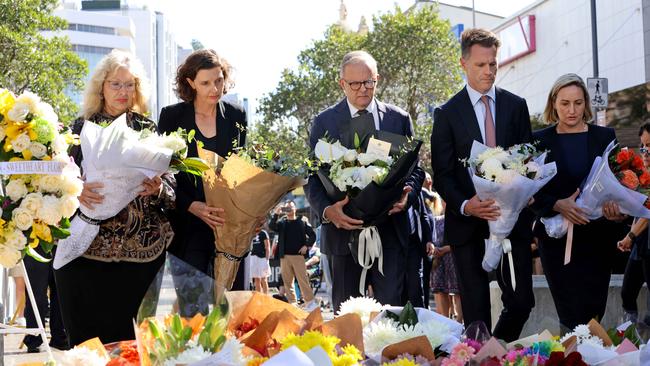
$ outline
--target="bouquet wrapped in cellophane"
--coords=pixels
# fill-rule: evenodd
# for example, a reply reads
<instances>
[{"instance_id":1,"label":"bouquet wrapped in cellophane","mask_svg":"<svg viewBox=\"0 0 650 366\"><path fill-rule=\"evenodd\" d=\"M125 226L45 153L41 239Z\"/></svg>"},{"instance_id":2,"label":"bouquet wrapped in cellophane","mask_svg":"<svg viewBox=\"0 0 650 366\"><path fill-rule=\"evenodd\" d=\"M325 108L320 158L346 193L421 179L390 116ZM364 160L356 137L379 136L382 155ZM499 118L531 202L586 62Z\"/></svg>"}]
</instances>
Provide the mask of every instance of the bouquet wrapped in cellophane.
<instances>
[{"instance_id":1,"label":"bouquet wrapped in cellophane","mask_svg":"<svg viewBox=\"0 0 650 366\"><path fill-rule=\"evenodd\" d=\"M503 253L508 253L512 286L516 287L510 241L507 239L515 225L521 212L535 194L555 176L557 170L555 162L545 163L546 153L540 153L532 144L525 144L515 145L506 150L499 147L490 148L474 140L468 162L470 175L478 197L482 200L493 199L500 210L500 215L497 220L488 221L490 236L485 242L486 248L482 264L483 270L490 271L496 269Z\"/></svg>"},{"instance_id":2,"label":"bouquet wrapped in cellophane","mask_svg":"<svg viewBox=\"0 0 650 366\"><path fill-rule=\"evenodd\" d=\"M644 168L642 158L632 150L620 147L616 142L612 140L601 156L596 158L575 203L584 211L589 220L594 220L602 217L602 206L607 201L614 201L618 204L621 213L636 217L650 218L650 213L648 195L650 191L650 174ZM547 233L550 237L561 238L573 229L569 221L559 214L552 217L541 219ZM570 261L571 253L571 242L567 238L567 246L565 256L565 264Z\"/></svg>"},{"instance_id":3,"label":"bouquet wrapped in cellophane","mask_svg":"<svg viewBox=\"0 0 650 366\"><path fill-rule=\"evenodd\" d=\"M0 174L2 174L2 187L0 199L0 265L9 268L15 266L26 253L39 261L48 261L34 250L40 247L44 253L49 253L57 241L68 236L69 221L79 205L78 196L83 188L79 170L67 153L69 145L75 141L74 136L58 122L58 118L50 105L31 92L25 92L17 97L8 90L0 88Z\"/></svg>"},{"instance_id":4,"label":"bouquet wrapped in cellophane","mask_svg":"<svg viewBox=\"0 0 650 366\"><path fill-rule=\"evenodd\" d=\"M79 212L71 222L70 237L60 242L54 262L54 268L58 269L84 253L98 234L101 221L113 217L135 199L142 190L143 179L158 176L168 171L174 173L181 171L197 175L209 167L200 159L187 157L187 141L193 139L193 131L187 133L182 130L166 135L159 135L149 130L135 131L127 125L125 113L111 123L105 126L86 121L83 126L80 137L83 156L82 167L86 182L102 182L105 186L98 190L104 197L103 202L91 208L81 206Z\"/></svg>"},{"instance_id":5,"label":"bouquet wrapped in cellophane","mask_svg":"<svg viewBox=\"0 0 650 366\"><path fill-rule=\"evenodd\" d=\"M383 254L381 240L376 226L388 220L388 212L401 197L406 182L418 163L418 155L422 142L400 135L374 129L374 124L371 114L366 114L351 121L349 130L341 134L341 141L328 141L324 138L318 141L313 151L320 164L317 175L331 201L338 202L348 196L350 201L342 208L347 216L364 221L364 229L351 232L350 249L357 262L363 267L360 283L360 293L364 293L365 275L377 259L380 273L383 266Z\"/></svg>"},{"instance_id":6,"label":"bouquet wrapped in cellophane","mask_svg":"<svg viewBox=\"0 0 650 366\"><path fill-rule=\"evenodd\" d=\"M216 284L226 289L231 288L240 263L250 249L250 244L261 219L289 192L305 184L306 163L289 161L279 153L262 144L251 144L224 159L211 151L198 148L199 156L215 168L203 172L203 183L207 205L224 209L226 216L226 223L214 230L217 253L214 266ZM217 298L221 297L222 293L216 293Z\"/></svg>"}]
</instances>

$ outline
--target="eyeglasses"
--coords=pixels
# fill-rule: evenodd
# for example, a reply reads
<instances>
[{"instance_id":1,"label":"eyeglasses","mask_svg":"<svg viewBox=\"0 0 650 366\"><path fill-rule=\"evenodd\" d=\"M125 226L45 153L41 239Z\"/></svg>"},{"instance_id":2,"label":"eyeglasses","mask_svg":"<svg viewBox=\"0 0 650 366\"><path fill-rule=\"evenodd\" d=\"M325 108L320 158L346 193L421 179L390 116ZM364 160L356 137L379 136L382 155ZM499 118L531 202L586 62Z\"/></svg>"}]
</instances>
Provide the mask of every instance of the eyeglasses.
<instances>
[{"instance_id":1,"label":"eyeglasses","mask_svg":"<svg viewBox=\"0 0 650 366\"><path fill-rule=\"evenodd\" d=\"M349 82L351 81L344 80L354 92L360 89L362 84L366 89L374 89L376 82L377 84L377 80L368 79L370 80L362 81L355 81Z\"/></svg>"},{"instance_id":2,"label":"eyeglasses","mask_svg":"<svg viewBox=\"0 0 650 366\"><path fill-rule=\"evenodd\" d=\"M112 80L108 80L106 81L108 84L110 89L115 90L120 90L124 87L126 91L134 91L136 86L136 82L129 82L123 83L118 81Z\"/></svg>"},{"instance_id":3,"label":"eyeglasses","mask_svg":"<svg viewBox=\"0 0 650 366\"><path fill-rule=\"evenodd\" d=\"M650 149L646 147L640 147L639 149L639 153L645 155L650 155Z\"/></svg>"}]
</instances>

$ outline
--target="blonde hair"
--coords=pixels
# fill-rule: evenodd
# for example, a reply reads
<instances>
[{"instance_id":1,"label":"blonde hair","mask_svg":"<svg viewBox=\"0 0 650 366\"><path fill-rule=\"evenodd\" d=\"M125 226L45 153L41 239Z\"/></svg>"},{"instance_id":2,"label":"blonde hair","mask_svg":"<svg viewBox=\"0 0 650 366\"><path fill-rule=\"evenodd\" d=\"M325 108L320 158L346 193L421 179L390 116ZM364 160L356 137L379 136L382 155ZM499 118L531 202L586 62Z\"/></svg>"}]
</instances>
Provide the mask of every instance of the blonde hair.
<instances>
[{"instance_id":1,"label":"blonde hair","mask_svg":"<svg viewBox=\"0 0 650 366\"><path fill-rule=\"evenodd\" d=\"M90 78L85 89L82 107L82 116L87 119L93 115L102 111L104 107L104 99L102 93L103 89L103 85L107 77L115 72L118 68L126 68L134 77L136 86L134 91L133 104L129 109L142 115L148 111L147 103L149 96L149 82L146 76L144 68L141 62L131 53L119 50L113 50L103 58L99 62L94 72Z\"/></svg>"},{"instance_id":2,"label":"blonde hair","mask_svg":"<svg viewBox=\"0 0 650 366\"><path fill-rule=\"evenodd\" d=\"M593 116L590 99L587 88L583 80L577 74L571 73L560 76L554 83L549 93L545 109L543 113L543 120L548 124L558 122L559 118L555 108L555 104L559 91L564 88L570 86L576 86L582 89L585 102L585 109L583 115L584 122L588 122L592 120Z\"/></svg>"}]
</instances>

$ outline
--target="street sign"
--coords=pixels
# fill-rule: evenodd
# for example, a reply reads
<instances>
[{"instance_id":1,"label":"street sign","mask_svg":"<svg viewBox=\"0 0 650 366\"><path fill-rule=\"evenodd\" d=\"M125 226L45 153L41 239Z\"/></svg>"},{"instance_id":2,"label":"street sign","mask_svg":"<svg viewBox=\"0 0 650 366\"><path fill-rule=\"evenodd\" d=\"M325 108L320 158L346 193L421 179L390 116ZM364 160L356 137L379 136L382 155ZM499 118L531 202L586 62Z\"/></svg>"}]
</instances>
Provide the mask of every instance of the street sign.
<instances>
[{"instance_id":1,"label":"street sign","mask_svg":"<svg viewBox=\"0 0 650 366\"><path fill-rule=\"evenodd\" d=\"M606 108L608 104L608 78L587 78L587 87L592 107L595 108Z\"/></svg>"}]
</instances>

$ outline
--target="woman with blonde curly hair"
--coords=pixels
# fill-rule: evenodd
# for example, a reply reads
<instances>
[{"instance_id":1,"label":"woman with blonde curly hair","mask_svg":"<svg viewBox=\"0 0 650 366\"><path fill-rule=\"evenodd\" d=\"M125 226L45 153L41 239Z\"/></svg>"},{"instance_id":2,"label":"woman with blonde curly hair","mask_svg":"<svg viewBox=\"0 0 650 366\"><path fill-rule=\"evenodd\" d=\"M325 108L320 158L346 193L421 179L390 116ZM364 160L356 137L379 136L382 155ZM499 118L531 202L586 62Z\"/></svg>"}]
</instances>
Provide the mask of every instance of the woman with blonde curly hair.
<instances>
[{"instance_id":1,"label":"woman with blonde curly hair","mask_svg":"<svg viewBox=\"0 0 650 366\"><path fill-rule=\"evenodd\" d=\"M167 174L143 180L141 194L115 216L101 222L98 234L84 255L55 271L64 324L72 346L97 336L105 343L134 338L132 319L136 317L141 300L164 261L164 252L174 236L170 225L162 210L173 208L175 199L173 175ZM128 126L135 130L156 130L155 123L143 115L147 112L148 83L141 63L130 53L114 50L100 61L86 88L81 117L72 123L73 133L79 134L86 120L94 122L111 122L125 113ZM90 208L103 202L103 182L85 182L79 201L83 205ZM71 153L83 174L84 163L80 146L74 146ZM79 218L86 220L82 213L78 211ZM119 298L119 306L114 305Z\"/></svg>"}]
</instances>

